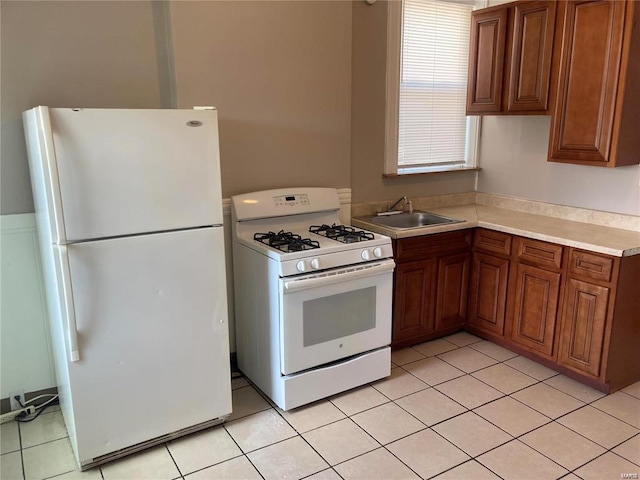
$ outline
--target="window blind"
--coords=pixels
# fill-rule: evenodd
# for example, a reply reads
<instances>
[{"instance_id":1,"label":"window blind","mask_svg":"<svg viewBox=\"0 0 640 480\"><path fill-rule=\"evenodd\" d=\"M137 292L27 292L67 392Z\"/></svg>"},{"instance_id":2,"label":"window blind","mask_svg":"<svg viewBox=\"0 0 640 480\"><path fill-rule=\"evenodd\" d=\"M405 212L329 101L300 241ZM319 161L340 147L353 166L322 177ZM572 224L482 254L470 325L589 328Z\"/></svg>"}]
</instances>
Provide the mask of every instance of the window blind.
<instances>
[{"instance_id":1,"label":"window blind","mask_svg":"<svg viewBox=\"0 0 640 480\"><path fill-rule=\"evenodd\" d=\"M472 7L469 3L438 0L404 0L403 7L398 132L398 168L405 168L429 165L462 165L466 164L467 140L466 93L470 27L470 22Z\"/></svg>"}]
</instances>

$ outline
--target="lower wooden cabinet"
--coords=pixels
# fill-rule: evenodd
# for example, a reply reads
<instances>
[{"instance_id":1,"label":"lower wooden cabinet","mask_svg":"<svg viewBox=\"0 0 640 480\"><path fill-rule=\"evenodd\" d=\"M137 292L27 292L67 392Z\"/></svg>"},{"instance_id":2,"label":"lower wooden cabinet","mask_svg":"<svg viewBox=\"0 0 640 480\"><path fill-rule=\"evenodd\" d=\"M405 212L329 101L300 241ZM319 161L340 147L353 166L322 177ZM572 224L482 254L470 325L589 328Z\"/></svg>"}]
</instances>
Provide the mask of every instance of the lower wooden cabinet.
<instances>
[{"instance_id":1,"label":"lower wooden cabinet","mask_svg":"<svg viewBox=\"0 0 640 480\"><path fill-rule=\"evenodd\" d=\"M436 259L427 259L429 260L400 263L396 266L395 277L393 332L393 340L395 344L415 338L422 338L434 330L434 312L433 308L435 291L433 287L436 280Z\"/></svg>"},{"instance_id":2,"label":"lower wooden cabinet","mask_svg":"<svg viewBox=\"0 0 640 480\"><path fill-rule=\"evenodd\" d=\"M610 288L574 279L568 279L565 306L562 318L562 332L558 360L558 364L598 377L601 372L601 367L608 308Z\"/></svg>"},{"instance_id":3,"label":"lower wooden cabinet","mask_svg":"<svg viewBox=\"0 0 640 480\"><path fill-rule=\"evenodd\" d=\"M515 271L514 306L510 333L510 337L512 341L549 358L554 358L554 345L561 276L560 272L553 272L535 266L524 264L517 264Z\"/></svg>"},{"instance_id":4,"label":"lower wooden cabinet","mask_svg":"<svg viewBox=\"0 0 640 480\"><path fill-rule=\"evenodd\" d=\"M462 329L466 320L470 263L471 229L453 232L400 239L393 241L396 264L394 279L393 332L392 347L399 348L418 343Z\"/></svg>"},{"instance_id":5,"label":"lower wooden cabinet","mask_svg":"<svg viewBox=\"0 0 640 480\"><path fill-rule=\"evenodd\" d=\"M470 251L461 254L445 256L438 259L438 277L436 293L435 330L440 331L463 326L467 317L468 285L469 281Z\"/></svg>"},{"instance_id":6,"label":"lower wooden cabinet","mask_svg":"<svg viewBox=\"0 0 640 480\"><path fill-rule=\"evenodd\" d=\"M469 311L468 324L486 332L502 336L504 332L507 297L507 289L509 269L509 259L474 251L472 262L469 299Z\"/></svg>"},{"instance_id":7,"label":"lower wooden cabinet","mask_svg":"<svg viewBox=\"0 0 640 480\"><path fill-rule=\"evenodd\" d=\"M619 258L476 227L473 236L470 230L393 240L396 263L392 348L401 348L453 333L463 329L503 346L607 393L624 387L640 379L640 255Z\"/></svg>"}]
</instances>

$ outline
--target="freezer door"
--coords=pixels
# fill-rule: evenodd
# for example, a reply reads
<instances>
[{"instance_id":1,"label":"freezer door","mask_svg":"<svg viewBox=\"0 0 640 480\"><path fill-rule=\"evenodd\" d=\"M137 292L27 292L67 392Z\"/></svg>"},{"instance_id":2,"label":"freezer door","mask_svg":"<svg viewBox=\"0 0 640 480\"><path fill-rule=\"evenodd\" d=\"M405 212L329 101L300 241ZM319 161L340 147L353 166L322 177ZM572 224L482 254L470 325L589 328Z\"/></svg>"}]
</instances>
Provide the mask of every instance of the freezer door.
<instances>
[{"instance_id":1,"label":"freezer door","mask_svg":"<svg viewBox=\"0 0 640 480\"><path fill-rule=\"evenodd\" d=\"M56 163L63 216L65 238L56 239L59 243L202 226L222 224L222 217L217 115L216 110L135 110L103 109L53 109L49 110L55 153L48 160Z\"/></svg>"},{"instance_id":2,"label":"freezer door","mask_svg":"<svg viewBox=\"0 0 640 480\"><path fill-rule=\"evenodd\" d=\"M80 462L85 462L102 455L166 434L226 415L231 412L230 363L229 352L223 234L222 227L217 227L98 241L69 245L68 252L78 337L80 361L68 364Z\"/></svg>"}]
</instances>

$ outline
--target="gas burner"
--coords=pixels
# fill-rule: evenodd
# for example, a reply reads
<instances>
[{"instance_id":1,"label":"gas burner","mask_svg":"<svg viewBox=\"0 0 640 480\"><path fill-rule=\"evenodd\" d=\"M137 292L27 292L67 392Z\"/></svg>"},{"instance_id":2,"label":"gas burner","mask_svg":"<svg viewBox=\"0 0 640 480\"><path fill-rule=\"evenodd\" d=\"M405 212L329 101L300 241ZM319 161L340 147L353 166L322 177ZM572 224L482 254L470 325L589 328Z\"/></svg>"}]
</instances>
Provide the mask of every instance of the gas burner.
<instances>
[{"instance_id":1,"label":"gas burner","mask_svg":"<svg viewBox=\"0 0 640 480\"><path fill-rule=\"evenodd\" d=\"M346 226L337 224L329 225L324 224L320 226L310 226L309 231L343 243L354 243L374 239L374 235L371 233L356 229L350 226Z\"/></svg>"},{"instance_id":2,"label":"gas burner","mask_svg":"<svg viewBox=\"0 0 640 480\"><path fill-rule=\"evenodd\" d=\"M320 247L319 242L311 240L307 238L303 239L298 235L281 230L277 233L270 231L267 233L254 233L254 240L258 241L264 244L283 252L294 252L319 248Z\"/></svg>"}]
</instances>

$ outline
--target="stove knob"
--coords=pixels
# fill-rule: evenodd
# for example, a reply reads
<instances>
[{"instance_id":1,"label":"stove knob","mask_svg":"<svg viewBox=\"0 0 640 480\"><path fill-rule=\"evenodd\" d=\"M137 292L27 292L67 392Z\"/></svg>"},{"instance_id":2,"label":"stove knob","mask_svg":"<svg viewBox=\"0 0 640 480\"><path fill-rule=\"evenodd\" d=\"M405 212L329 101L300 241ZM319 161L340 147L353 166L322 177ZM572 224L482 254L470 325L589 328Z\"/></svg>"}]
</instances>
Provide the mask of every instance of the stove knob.
<instances>
[{"instance_id":1,"label":"stove knob","mask_svg":"<svg viewBox=\"0 0 640 480\"><path fill-rule=\"evenodd\" d=\"M313 258L310 263L312 268L314 269L318 269L320 268L320 264L318 259L317 258Z\"/></svg>"},{"instance_id":2,"label":"stove knob","mask_svg":"<svg viewBox=\"0 0 640 480\"><path fill-rule=\"evenodd\" d=\"M381 258L383 256L383 252L381 248L379 247L375 247L373 251L373 255L377 258Z\"/></svg>"},{"instance_id":3,"label":"stove knob","mask_svg":"<svg viewBox=\"0 0 640 480\"><path fill-rule=\"evenodd\" d=\"M306 270L306 266L304 261L302 260L297 262L296 267L298 271L303 272Z\"/></svg>"},{"instance_id":4,"label":"stove knob","mask_svg":"<svg viewBox=\"0 0 640 480\"><path fill-rule=\"evenodd\" d=\"M370 251L366 249L361 252L361 256L363 260L368 260L371 258Z\"/></svg>"}]
</instances>

